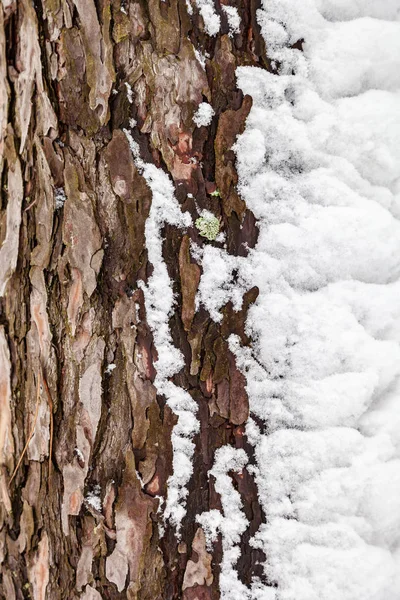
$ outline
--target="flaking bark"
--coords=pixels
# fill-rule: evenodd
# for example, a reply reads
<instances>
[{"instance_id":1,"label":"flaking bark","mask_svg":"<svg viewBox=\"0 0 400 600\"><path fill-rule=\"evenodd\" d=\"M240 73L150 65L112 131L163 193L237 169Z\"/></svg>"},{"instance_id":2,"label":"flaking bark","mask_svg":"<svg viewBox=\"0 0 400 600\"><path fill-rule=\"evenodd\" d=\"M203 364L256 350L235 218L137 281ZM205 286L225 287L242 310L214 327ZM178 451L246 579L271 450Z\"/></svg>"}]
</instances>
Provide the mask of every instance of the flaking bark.
<instances>
[{"instance_id":1,"label":"flaking bark","mask_svg":"<svg viewBox=\"0 0 400 600\"><path fill-rule=\"evenodd\" d=\"M123 128L128 128L139 145L142 159L168 171L175 185L177 199L195 220L198 209L209 209L221 219L229 254L244 256L257 239L256 221L236 191L237 178L232 144L243 129L252 102L235 87L235 69L239 64L268 68L264 45L256 23L257 0L235 0L241 19L240 33L229 36L225 14L217 3L222 25L220 34L210 39L195 5L190 18L185 0L37 0L4 0L0 7L0 308L0 597L10 600L105 599L174 600L217 599L221 540L207 552L204 535L194 518L203 511L222 507L208 475L216 449L227 443L251 451L243 435L249 408L243 379L225 340L234 332L249 345L244 329L247 307L257 297L257 289L246 294L241 312L225 306L221 325L213 322L203 307L196 311L195 298L201 270L190 255L190 241L207 244L193 227L185 235L175 227L165 226L163 253L178 301L170 323L173 339L185 357L185 368L173 378L197 401L200 425L181 541L167 523L163 538L158 531L163 518L159 497L165 496L172 467L171 431L177 419L154 386L156 351L146 319L144 296L137 284L152 274L146 251L145 226L151 204L151 192L134 163ZM258 563L264 557L247 543L263 519L253 479L247 471L235 478L251 526L243 538L239 575L248 584L252 574L263 576ZM195 128L192 118L200 102L209 101L216 113L209 127ZM10 486L10 478L27 440L39 398L37 419L28 451ZM54 443L50 448L50 409L54 420ZM206 57L204 69L196 56L195 49ZM40 372L46 380L37 391ZM90 501L98 494L102 503Z\"/></svg>"}]
</instances>

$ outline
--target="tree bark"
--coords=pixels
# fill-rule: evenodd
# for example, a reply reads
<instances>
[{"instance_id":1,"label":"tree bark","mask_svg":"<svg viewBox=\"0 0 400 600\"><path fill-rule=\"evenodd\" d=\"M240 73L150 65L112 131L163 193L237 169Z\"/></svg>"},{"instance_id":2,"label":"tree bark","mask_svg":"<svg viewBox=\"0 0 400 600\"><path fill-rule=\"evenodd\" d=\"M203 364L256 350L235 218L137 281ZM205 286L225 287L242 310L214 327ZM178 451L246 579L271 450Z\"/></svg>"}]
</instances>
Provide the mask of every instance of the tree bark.
<instances>
[{"instance_id":1,"label":"tree bark","mask_svg":"<svg viewBox=\"0 0 400 600\"><path fill-rule=\"evenodd\" d=\"M218 599L218 580L222 549L220 540L209 550L195 516L222 507L210 471L216 449L226 444L252 452L243 434L248 408L244 377L240 374L226 340L233 332L249 345L244 326L248 306L257 296L256 288L247 293L239 313L226 304L221 323L215 323L203 307L196 310L195 300L201 269L190 254L190 243L224 245L201 237L195 226L183 230L167 223L163 229L163 255L176 299L169 325L174 344L183 353L185 365L171 380L191 395L197 405L200 430L195 436L194 469L187 486L186 513L178 536L175 526L162 518L173 462L172 430L178 419L155 385L157 355L140 280L146 284L155 266L149 263L145 229L153 195L131 152L126 131L139 146L141 159L167 172L174 185L176 199L195 221L202 209L211 210L220 220L228 253L244 257L257 239L256 221L236 191L237 177L232 145L243 128L252 102L235 87L235 69L242 64L270 68L256 21L257 0L234 0L242 21L239 33L230 33L225 11L216 3L222 29L215 37L207 34L196 4L178 0L3 0L0 10L0 308L0 596L8 600L23 599ZM232 476L251 525L242 537L238 574L246 585L254 575L262 576L263 554L248 544L263 519L254 482L247 468ZM195 127L193 116L203 100L211 104L215 113L210 126Z\"/></svg>"}]
</instances>

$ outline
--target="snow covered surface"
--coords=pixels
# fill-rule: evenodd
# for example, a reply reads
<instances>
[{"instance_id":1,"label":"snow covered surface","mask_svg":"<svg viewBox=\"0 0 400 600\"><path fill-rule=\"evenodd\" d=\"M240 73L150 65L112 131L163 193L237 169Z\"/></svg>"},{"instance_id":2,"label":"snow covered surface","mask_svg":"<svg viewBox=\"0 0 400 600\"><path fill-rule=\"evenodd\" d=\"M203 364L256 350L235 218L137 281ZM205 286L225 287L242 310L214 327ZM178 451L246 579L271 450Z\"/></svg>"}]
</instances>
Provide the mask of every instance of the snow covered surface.
<instances>
[{"instance_id":1,"label":"snow covered surface","mask_svg":"<svg viewBox=\"0 0 400 600\"><path fill-rule=\"evenodd\" d=\"M153 272L146 285L142 282L145 300L147 321L152 331L158 358L154 365L157 373L154 383L159 394L164 395L168 404L179 418L172 432L173 458L173 474L168 481L168 492L164 513L165 520L170 520L179 534L180 524L185 512L186 486L193 471L192 460L194 445L191 439L200 427L196 417L197 405L188 392L177 386L168 380L183 367L183 355L173 344L168 322L175 303L171 282L162 254L162 242L161 229L165 223L184 228L191 224L190 213L182 213L175 197L173 184L166 173L152 164L144 162L140 157L139 147L128 130L124 129L136 165L152 191L152 202L149 216L145 226L146 245L149 261L153 266Z\"/></svg>"},{"instance_id":2,"label":"snow covered surface","mask_svg":"<svg viewBox=\"0 0 400 600\"><path fill-rule=\"evenodd\" d=\"M248 314L247 331L254 341L251 349L241 348L238 338L230 338L230 345L247 380L251 413L265 423L262 432L251 417L246 429L257 459L256 480L266 520L251 543L264 549L267 557L266 574L277 586L246 590L232 573L236 560L231 553L239 547L224 534L225 515L241 516L240 505L227 480L220 490L224 514L199 516L205 527L211 521L222 532L224 558L221 582L222 598L275 598L281 600L400 600L400 85L400 0L265 0L258 16L270 55L280 67L280 76L252 67L240 67L237 72L238 86L254 100L245 130L236 143L240 193L257 218L260 230L257 246L245 260L226 255L226 251L208 246L202 254L203 273L198 296L215 320L220 320L219 309L236 294L237 307L244 289L257 284L261 293ZM232 284L232 269L238 270L240 290ZM289 47L303 38L303 52ZM220 468L222 449L216 454L214 470ZM230 469L227 462L220 478ZM229 578L229 588L224 588L225 577Z\"/></svg>"}]
</instances>

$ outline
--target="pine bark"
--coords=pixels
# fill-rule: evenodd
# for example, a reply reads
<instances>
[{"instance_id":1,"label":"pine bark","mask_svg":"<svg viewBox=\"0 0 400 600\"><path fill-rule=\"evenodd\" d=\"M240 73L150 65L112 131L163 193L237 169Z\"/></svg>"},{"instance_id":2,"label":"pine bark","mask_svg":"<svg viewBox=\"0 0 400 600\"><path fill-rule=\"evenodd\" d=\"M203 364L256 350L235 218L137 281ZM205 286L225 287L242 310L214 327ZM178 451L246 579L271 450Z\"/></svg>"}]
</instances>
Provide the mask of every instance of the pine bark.
<instances>
[{"instance_id":1,"label":"pine bark","mask_svg":"<svg viewBox=\"0 0 400 600\"><path fill-rule=\"evenodd\" d=\"M221 20L221 33L210 38L194 2L192 17L184 0L3 0L0 11L0 434L0 597L9 600L81 599L196 600L217 599L221 541L208 552L196 515L222 505L209 475L216 449L227 443L252 453L243 431L249 408L244 382L226 340L234 332L246 344L245 322L248 305L258 296L255 288L246 294L241 312L226 304L221 324L214 323L204 308L194 309L201 269L190 256L190 239L200 245L207 243L194 226L185 233L171 225L164 228L163 254L177 299L170 324L173 340L185 357L185 367L172 379L197 401L200 426L180 541L169 523L161 536L162 504L172 470L171 432L178 419L154 387L156 351L146 317L146 306L138 281L146 282L153 269L147 258L145 226L152 200L151 191L135 165L123 128L129 129L140 148L141 157L170 174L180 206L195 219L204 207L220 217L229 254L244 256L257 240L256 220L238 194L233 143L243 129L252 102L236 88L235 69L242 64L270 68L256 20L257 0L234 0L241 17L240 32L230 35L225 13L216 1ZM248 544L263 519L254 482L247 469L232 475L250 524L242 539L238 573L245 584L262 572L263 555ZM209 127L195 127L192 118L202 100L210 103L216 113ZM12 474L28 440L29 445L12 482ZM206 56L204 69L196 57L195 50ZM101 497L100 505L89 498Z\"/></svg>"}]
</instances>

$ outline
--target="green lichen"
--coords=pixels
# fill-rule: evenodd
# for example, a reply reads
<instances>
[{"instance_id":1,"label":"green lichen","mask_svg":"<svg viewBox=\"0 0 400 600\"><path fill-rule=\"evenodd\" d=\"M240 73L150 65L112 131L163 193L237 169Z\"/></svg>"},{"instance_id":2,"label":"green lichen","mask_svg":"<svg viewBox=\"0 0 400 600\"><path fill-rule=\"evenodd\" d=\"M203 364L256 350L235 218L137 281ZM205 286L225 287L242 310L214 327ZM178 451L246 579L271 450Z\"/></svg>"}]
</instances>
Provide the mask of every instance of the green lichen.
<instances>
[{"instance_id":1,"label":"green lichen","mask_svg":"<svg viewBox=\"0 0 400 600\"><path fill-rule=\"evenodd\" d=\"M216 197L220 197L220 193L218 189L216 190L210 194L211 196Z\"/></svg>"},{"instance_id":2,"label":"green lichen","mask_svg":"<svg viewBox=\"0 0 400 600\"><path fill-rule=\"evenodd\" d=\"M202 216L197 219L195 223L196 228L199 230L200 235L206 238L211 241L215 240L219 232L220 223L218 218L208 211L204 211Z\"/></svg>"}]
</instances>

